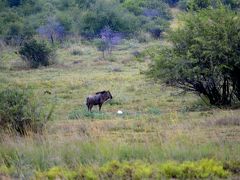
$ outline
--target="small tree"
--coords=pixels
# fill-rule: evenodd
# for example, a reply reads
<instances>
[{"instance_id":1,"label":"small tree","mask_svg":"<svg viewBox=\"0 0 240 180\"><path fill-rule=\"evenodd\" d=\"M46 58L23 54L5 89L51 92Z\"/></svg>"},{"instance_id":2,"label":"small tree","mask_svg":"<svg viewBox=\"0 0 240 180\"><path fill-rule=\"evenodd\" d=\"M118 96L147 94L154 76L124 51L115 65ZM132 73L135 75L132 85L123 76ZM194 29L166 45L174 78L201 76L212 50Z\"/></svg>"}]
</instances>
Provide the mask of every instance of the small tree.
<instances>
[{"instance_id":1,"label":"small tree","mask_svg":"<svg viewBox=\"0 0 240 180\"><path fill-rule=\"evenodd\" d=\"M96 46L98 50L102 52L102 58L105 59L105 52L108 48L108 46L106 42L101 39L96 39L94 43L95 43L95 47Z\"/></svg>"},{"instance_id":2,"label":"small tree","mask_svg":"<svg viewBox=\"0 0 240 180\"><path fill-rule=\"evenodd\" d=\"M103 28L100 33L100 37L102 41L103 41L105 45L106 43L106 49L107 49L109 54L113 53L112 52L113 47L121 42L122 38L121 39L121 34L119 33L113 32L111 28L108 26L107 26Z\"/></svg>"},{"instance_id":3,"label":"small tree","mask_svg":"<svg viewBox=\"0 0 240 180\"><path fill-rule=\"evenodd\" d=\"M113 32L110 27L107 26L101 30L100 34L100 38L96 40L95 39L95 44L97 47L97 49L103 53L103 58L105 58L105 51L106 51L111 55L113 49L115 45L116 45L120 43L122 39L122 37L120 33Z\"/></svg>"},{"instance_id":4,"label":"small tree","mask_svg":"<svg viewBox=\"0 0 240 180\"><path fill-rule=\"evenodd\" d=\"M38 31L38 32L42 37L46 38L51 41L52 44L54 44L55 40L57 40L62 41L65 35L65 31L63 26L54 18L49 18L46 24L42 26L39 27L37 31Z\"/></svg>"},{"instance_id":5,"label":"small tree","mask_svg":"<svg viewBox=\"0 0 240 180\"><path fill-rule=\"evenodd\" d=\"M51 48L43 41L30 40L30 41L24 43L24 45L20 48L19 53L25 61L27 61L30 65L30 67L34 68L38 68L40 65L45 66L47 66L51 64L51 61L54 55L54 52L52 48Z\"/></svg>"},{"instance_id":6,"label":"small tree","mask_svg":"<svg viewBox=\"0 0 240 180\"><path fill-rule=\"evenodd\" d=\"M185 90L195 92L201 96L205 96L212 105L221 106L230 106L235 101L240 101L240 53L239 49L240 45L240 15L227 9L222 8L212 10L208 9L202 10L196 13L185 16L183 20L183 26L168 33L168 37L173 46L166 49L162 49L154 58L154 62L150 68L149 75L154 78L162 80L169 85L175 86Z\"/></svg>"}]
</instances>

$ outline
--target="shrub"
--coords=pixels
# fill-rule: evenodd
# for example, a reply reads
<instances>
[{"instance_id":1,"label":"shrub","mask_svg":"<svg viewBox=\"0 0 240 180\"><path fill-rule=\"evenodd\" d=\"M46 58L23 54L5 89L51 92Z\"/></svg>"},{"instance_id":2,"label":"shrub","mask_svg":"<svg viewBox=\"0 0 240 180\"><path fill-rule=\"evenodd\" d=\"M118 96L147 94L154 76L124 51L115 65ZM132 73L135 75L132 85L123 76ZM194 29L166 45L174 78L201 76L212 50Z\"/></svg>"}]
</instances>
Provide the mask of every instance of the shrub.
<instances>
[{"instance_id":1,"label":"shrub","mask_svg":"<svg viewBox=\"0 0 240 180\"><path fill-rule=\"evenodd\" d=\"M134 13L138 18L140 22L140 31L142 30L146 32L148 32L155 38L159 38L162 32L166 30L169 25L167 22L171 17L169 6L162 0L147 0L149 1L143 0L127 0L123 3L123 7L127 8L130 12Z\"/></svg>"},{"instance_id":2,"label":"shrub","mask_svg":"<svg viewBox=\"0 0 240 180\"><path fill-rule=\"evenodd\" d=\"M29 95L33 95L32 94L23 90L15 89L7 89L0 92L0 125L1 129L6 130L14 131L20 134L21 135L25 135L28 130L35 132L40 132L42 131L45 124L51 117L53 109L46 113L46 109L45 109L41 106L40 106L38 102Z\"/></svg>"},{"instance_id":3,"label":"shrub","mask_svg":"<svg viewBox=\"0 0 240 180\"><path fill-rule=\"evenodd\" d=\"M102 58L105 59L105 52L108 48L108 46L107 42L99 38L100 39L96 39L94 40L94 44L97 48L99 52L100 50L102 53Z\"/></svg>"},{"instance_id":4,"label":"shrub","mask_svg":"<svg viewBox=\"0 0 240 180\"><path fill-rule=\"evenodd\" d=\"M188 8L196 11L197 10L207 8L211 6L211 0L190 0L188 3Z\"/></svg>"},{"instance_id":5,"label":"shrub","mask_svg":"<svg viewBox=\"0 0 240 180\"><path fill-rule=\"evenodd\" d=\"M169 8L169 7L164 1L158 0L148 0L144 2L143 8L144 12L143 13L145 16L153 18L158 17L165 19L171 19L171 14Z\"/></svg>"},{"instance_id":6,"label":"shrub","mask_svg":"<svg viewBox=\"0 0 240 180\"><path fill-rule=\"evenodd\" d=\"M98 174L96 172L94 168L90 167L81 167L78 172L78 174L77 179L81 179L92 180L98 180L99 178L98 179Z\"/></svg>"},{"instance_id":7,"label":"shrub","mask_svg":"<svg viewBox=\"0 0 240 180\"><path fill-rule=\"evenodd\" d=\"M136 39L137 39L139 43L145 43L151 41L151 34L145 32L145 31L141 31L137 33Z\"/></svg>"},{"instance_id":8,"label":"shrub","mask_svg":"<svg viewBox=\"0 0 240 180\"><path fill-rule=\"evenodd\" d=\"M46 179L43 177L46 177L51 180L58 179L58 178L61 179L76 179L77 173L73 171L68 170L60 167L53 167L48 171L44 173L40 172L37 172L36 174L36 178L39 179Z\"/></svg>"},{"instance_id":9,"label":"shrub","mask_svg":"<svg viewBox=\"0 0 240 180\"><path fill-rule=\"evenodd\" d=\"M75 56L79 56L83 54L83 52L81 50L77 49L73 49L71 52L71 54Z\"/></svg>"},{"instance_id":10,"label":"shrub","mask_svg":"<svg viewBox=\"0 0 240 180\"><path fill-rule=\"evenodd\" d=\"M220 6L224 5L232 9L233 10L238 10L240 7L240 1L236 0L180 0L178 4L179 4L180 8L187 10L191 10L195 11L207 8L218 8Z\"/></svg>"},{"instance_id":11,"label":"shrub","mask_svg":"<svg viewBox=\"0 0 240 180\"><path fill-rule=\"evenodd\" d=\"M61 178L84 179L137 179L135 180L142 179L186 179L221 178L227 178L230 174L229 172L223 169L223 165L217 161L213 160L204 159L196 162L184 162L180 164L173 162L169 162L161 164L151 164L140 161L128 162L111 161L107 163L100 167L84 166L80 167L80 169L75 171L65 169L57 167L52 167L49 171L43 172L38 172L37 177L41 179L47 178L52 179ZM230 166L226 166L227 168Z\"/></svg>"},{"instance_id":12,"label":"shrub","mask_svg":"<svg viewBox=\"0 0 240 180\"><path fill-rule=\"evenodd\" d=\"M34 68L38 68L40 66L47 66L51 64L52 63L51 61L54 55L54 53L53 49L48 46L44 41L31 40L29 41L24 43L24 45L20 48L19 53L22 57L23 59L29 63L30 67Z\"/></svg>"},{"instance_id":13,"label":"shrub","mask_svg":"<svg viewBox=\"0 0 240 180\"><path fill-rule=\"evenodd\" d=\"M114 1L102 0L98 0L97 2L92 5L88 11L84 11L81 16L80 19L80 32L82 36L89 38L97 37L97 36L102 32L100 31L106 27L112 28L110 29L115 32L120 32L126 34L126 35L135 32L139 25L139 23L138 18L131 13L128 12L125 8L121 7L120 3Z\"/></svg>"},{"instance_id":14,"label":"shrub","mask_svg":"<svg viewBox=\"0 0 240 180\"><path fill-rule=\"evenodd\" d=\"M0 165L0 175L7 175L5 176L12 174L17 170L12 167L8 167L5 165Z\"/></svg>"},{"instance_id":15,"label":"shrub","mask_svg":"<svg viewBox=\"0 0 240 180\"><path fill-rule=\"evenodd\" d=\"M151 34L153 38L157 38L156 39L161 37L162 33L168 28L169 24L167 21L161 18L157 18L155 19L151 21L150 21L143 26L143 28Z\"/></svg>"},{"instance_id":16,"label":"shrub","mask_svg":"<svg viewBox=\"0 0 240 180\"><path fill-rule=\"evenodd\" d=\"M235 174L240 174L240 161L227 161L229 162L225 162L223 168L224 166L224 169L229 171Z\"/></svg>"},{"instance_id":17,"label":"shrub","mask_svg":"<svg viewBox=\"0 0 240 180\"><path fill-rule=\"evenodd\" d=\"M229 172L224 170L222 164L218 162L213 160L203 159L203 160L196 162L185 162L181 164L179 164L172 162L166 163L162 165L159 166L159 170L160 174L164 176L164 177L173 178L187 179L190 178L190 179L194 178L200 179L198 178L203 178L216 177L225 178L229 176Z\"/></svg>"},{"instance_id":18,"label":"shrub","mask_svg":"<svg viewBox=\"0 0 240 180\"><path fill-rule=\"evenodd\" d=\"M223 170L223 167L216 162L212 160L201 160L203 161L195 162L185 162L181 164L179 164L175 162L169 162L162 164L158 167L159 173L159 177L175 178L180 179L189 179L187 178L193 179L198 178L196 179L203 178L204 178L216 176L220 177L225 176L225 177L229 174Z\"/></svg>"},{"instance_id":19,"label":"shrub","mask_svg":"<svg viewBox=\"0 0 240 180\"><path fill-rule=\"evenodd\" d=\"M179 0L178 4L179 8L183 10L187 10L188 8L188 0Z\"/></svg>"},{"instance_id":20,"label":"shrub","mask_svg":"<svg viewBox=\"0 0 240 180\"><path fill-rule=\"evenodd\" d=\"M163 1L165 0L125 0L122 6L126 8L137 16L144 15L144 16L153 18L156 17L160 17L166 19L172 18L171 17L168 5Z\"/></svg>"},{"instance_id":21,"label":"shrub","mask_svg":"<svg viewBox=\"0 0 240 180\"><path fill-rule=\"evenodd\" d=\"M177 87L187 91L194 92L202 97L206 97L212 105L219 106L230 106L234 103L240 100L240 71L239 67L240 63L240 51L238 50L240 45L240 36L239 32L240 22L240 15L230 10L223 8L219 9L207 9L186 15L183 19L183 25L178 29L168 33L169 40L173 46L160 50L155 57L153 55L154 62L150 69L149 74L152 77L156 79L160 79L169 85Z\"/></svg>"}]
</instances>

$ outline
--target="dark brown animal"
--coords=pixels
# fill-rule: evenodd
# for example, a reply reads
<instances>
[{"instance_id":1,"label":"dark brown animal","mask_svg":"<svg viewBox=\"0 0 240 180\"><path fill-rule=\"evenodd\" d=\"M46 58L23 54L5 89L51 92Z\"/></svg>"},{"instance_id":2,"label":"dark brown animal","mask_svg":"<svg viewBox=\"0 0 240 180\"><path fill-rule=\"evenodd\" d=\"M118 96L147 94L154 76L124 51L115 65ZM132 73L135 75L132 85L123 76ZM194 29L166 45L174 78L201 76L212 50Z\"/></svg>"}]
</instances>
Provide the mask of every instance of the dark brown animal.
<instances>
[{"instance_id":1,"label":"dark brown animal","mask_svg":"<svg viewBox=\"0 0 240 180\"><path fill-rule=\"evenodd\" d=\"M99 107L99 111L101 111L102 104L108 100L113 98L110 92L111 91L103 91L95 93L95 95L91 95L87 97L86 102L87 108L88 106L88 111L90 111L91 113L92 108L94 105L98 105Z\"/></svg>"}]
</instances>

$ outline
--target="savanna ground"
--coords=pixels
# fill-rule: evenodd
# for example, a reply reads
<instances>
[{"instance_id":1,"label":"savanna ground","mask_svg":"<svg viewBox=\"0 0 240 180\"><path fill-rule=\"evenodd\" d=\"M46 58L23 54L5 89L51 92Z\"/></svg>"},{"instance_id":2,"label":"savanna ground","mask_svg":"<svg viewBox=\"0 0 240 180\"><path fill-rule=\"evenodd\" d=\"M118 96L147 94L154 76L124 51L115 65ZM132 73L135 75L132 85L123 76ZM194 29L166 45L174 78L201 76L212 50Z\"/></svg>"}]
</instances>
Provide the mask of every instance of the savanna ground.
<instances>
[{"instance_id":1,"label":"savanna ground","mask_svg":"<svg viewBox=\"0 0 240 180\"><path fill-rule=\"evenodd\" d=\"M211 108L206 106L199 97L187 93L183 94L180 90L167 87L147 79L144 73L147 69L150 61L147 57L140 60L133 56L132 51L143 51L156 45L164 46L166 42L162 40L141 44L134 40L127 40L115 48L111 58L101 59L101 53L97 51L95 47L87 43L83 43L73 39L65 43L57 51L57 65L53 65L47 68L41 68L36 70L22 69L20 57L15 53L15 49L9 48L3 48L1 54L0 88L19 87L33 90L36 97L46 99L45 103L54 105L55 109L52 122L48 122L47 127L42 135L30 134L26 137L21 137L5 134L0 136L0 163L4 165L14 165L12 174L23 179L33 177L36 171L45 171L54 166L58 166L72 169L81 166L100 166L112 160L127 161L139 160L149 163L163 163L171 161L181 162L188 161L195 161L207 158L222 162L233 161L240 161L240 123L239 118L240 110ZM85 104L86 96L99 90L110 90L113 96L112 100L103 105L102 112L98 112L97 106L93 109L93 113L88 113ZM118 110L124 111L122 115L117 114ZM51 94L44 93L47 89Z\"/></svg>"}]
</instances>

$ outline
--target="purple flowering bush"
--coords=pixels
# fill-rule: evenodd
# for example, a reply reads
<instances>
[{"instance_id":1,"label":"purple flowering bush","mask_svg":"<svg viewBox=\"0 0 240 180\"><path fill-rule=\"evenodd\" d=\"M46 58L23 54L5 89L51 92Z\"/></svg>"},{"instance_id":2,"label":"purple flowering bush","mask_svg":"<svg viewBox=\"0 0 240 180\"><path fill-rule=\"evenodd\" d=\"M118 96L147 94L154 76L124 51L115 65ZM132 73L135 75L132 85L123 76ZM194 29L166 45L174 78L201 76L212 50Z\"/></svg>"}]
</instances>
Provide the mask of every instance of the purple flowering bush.
<instances>
[{"instance_id":1,"label":"purple flowering bush","mask_svg":"<svg viewBox=\"0 0 240 180\"><path fill-rule=\"evenodd\" d=\"M103 58L105 58L105 53L107 50L107 53L111 55L112 51L114 47L115 46L121 43L122 39L122 34L117 32L114 32L109 26L105 26L101 31L98 39L96 41L95 39L95 44L100 52L101 50L103 54Z\"/></svg>"},{"instance_id":2,"label":"purple flowering bush","mask_svg":"<svg viewBox=\"0 0 240 180\"><path fill-rule=\"evenodd\" d=\"M65 35L65 30L63 26L62 26L60 22L59 22L54 18L49 18L46 24L42 26L40 26L37 30L38 34L44 38L46 38L51 41L51 42L53 45L56 40L61 41L62 41Z\"/></svg>"}]
</instances>

